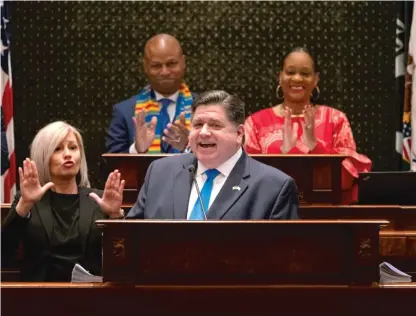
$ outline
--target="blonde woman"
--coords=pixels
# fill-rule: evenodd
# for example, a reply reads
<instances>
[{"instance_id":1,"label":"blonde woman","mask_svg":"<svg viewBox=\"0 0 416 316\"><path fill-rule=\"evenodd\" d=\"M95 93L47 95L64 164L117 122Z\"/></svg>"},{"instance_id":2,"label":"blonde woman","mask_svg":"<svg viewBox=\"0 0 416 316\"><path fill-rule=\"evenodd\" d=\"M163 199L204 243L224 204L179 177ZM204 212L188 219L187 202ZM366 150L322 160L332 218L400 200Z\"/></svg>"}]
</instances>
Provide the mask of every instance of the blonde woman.
<instances>
[{"instance_id":1,"label":"blonde woman","mask_svg":"<svg viewBox=\"0 0 416 316\"><path fill-rule=\"evenodd\" d=\"M21 270L21 281L70 281L72 269L75 263L79 263L93 274L101 274L101 234L94 220L108 218L120 218L124 216L121 208L124 183L118 170L110 173L106 182L104 192L90 188L83 140L78 130L65 122L59 121L47 125L38 132L31 145L31 159L27 158L23 161L23 167L19 168L20 192L16 196L9 213L2 224L2 255L14 253L21 241L23 248L23 258Z\"/></svg>"}]
</instances>

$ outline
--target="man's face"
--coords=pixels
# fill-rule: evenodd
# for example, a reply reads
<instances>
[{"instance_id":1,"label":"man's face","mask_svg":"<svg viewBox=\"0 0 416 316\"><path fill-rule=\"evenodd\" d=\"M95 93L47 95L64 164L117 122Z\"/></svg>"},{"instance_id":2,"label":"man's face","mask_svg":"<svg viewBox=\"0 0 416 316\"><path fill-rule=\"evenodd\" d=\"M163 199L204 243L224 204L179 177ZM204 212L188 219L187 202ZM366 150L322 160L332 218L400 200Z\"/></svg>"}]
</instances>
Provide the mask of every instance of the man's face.
<instances>
[{"instance_id":1,"label":"man's face","mask_svg":"<svg viewBox=\"0 0 416 316\"><path fill-rule=\"evenodd\" d=\"M172 45L165 45L163 46L155 46L148 49L145 54L144 61L143 59L144 70L147 76L149 82L153 89L166 96L173 94L178 91L183 80L185 69L185 58L180 47L169 47Z\"/></svg>"},{"instance_id":2,"label":"man's face","mask_svg":"<svg viewBox=\"0 0 416 316\"><path fill-rule=\"evenodd\" d=\"M242 145L244 133L244 125L241 124L237 126L230 121L223 105L202 105L198 106L192 118L191 127L189 138L190 145L194 154L201 163L208 168L216 168L233 156Z\"/></svg>"}]
</instances>

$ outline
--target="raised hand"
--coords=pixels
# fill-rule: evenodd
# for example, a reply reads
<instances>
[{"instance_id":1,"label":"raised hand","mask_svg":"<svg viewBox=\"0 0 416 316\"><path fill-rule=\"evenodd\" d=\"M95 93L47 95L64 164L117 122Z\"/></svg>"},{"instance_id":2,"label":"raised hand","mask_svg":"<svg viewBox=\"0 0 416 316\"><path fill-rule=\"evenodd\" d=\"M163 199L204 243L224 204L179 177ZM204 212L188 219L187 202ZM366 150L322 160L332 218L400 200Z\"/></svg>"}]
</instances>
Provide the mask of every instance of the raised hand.
<instances>
[{"instance_id":1,"label":"raised hand","mask_svg":"<svg viewBox=\"0 0 416 316\"><path fill-rule=\"evenodd\" d=\"M146 110L141 110L136 117L132 118L135 125L135 148L138 153L145 153L153 142L155 135L155 130L157 122L157 118L153 116L149 123L146 123L145 119L147 112Z\"/></svg>"},{"instance_id":2,"label":"raised hand","mask_svg":"<svg viewBox=\"0 0 416 316\"><path fill-rule=\"evenodd\" d=\"M35 203L39 201L45 193L47 191L55 185L51 182L49 182L42 186L41 186L39 181L37 168L35 162L30 160L31 159L27 158L23 161L23 170L20 166L18 170L19 173L20 183L21 199L26 203Z\"/></svg>"},{"instance_id":3,"label":"raised hand","mask_svg":"<svg viewBox=\"0 0 416 316\"><path fill-rule=\"evenodd\" d=\"M315 135L315 118L316 108L309 104L307 105L306 105L303 112L304 116L304 122L302 122L303 133L302 138L302 142L311 150L312 150L316 147L317 141Z\"/></svg>"},{"instance_id":4,"label":"raised hand","mask_svg":"<svg viewBox=\"0 0 416 316\"><path fill-rule=\"evenodd\" d=\"M30 160L31 159L27 158L23 161L23 170L21 166L18 170L19 176L21 197L16 207L16 211L20 217L27 217L30 211L34 204L40 200L45 193L47 191L55 185L51 182L49 182L42 186L41 186L39 181L38 174L35 162Z\"/></svg>"},{"instance_id":5,"label":"raised hand","mask_svg":"<svg viewBox=\"0 0 416 316\"><path fill-rule=\"evenodd\" d=\"M186 147L188 143L188 139L189 131L186 127L186 121L184 111L180 115L179 120L176 120L173 124L169 123L164 131L163 130L164 135L162 138L162 140L178 150L183 151Z\"/></svg>"},{"instance_id":6,"label":"raised hand","mask_svg":"<svg viewBox=\"0 0 416 316\"><path fill-rule=\"evenodd\" d=\"M123 213L121 209L123 197L123 191L125 183L125 180L121 180L121 175L118 170L114 170L114 171L110 173L107 179L102 197L100 197L95 193L90 193L89 196L94 199L96 203L100 206L101 210L105 213L111 218L117 218L121 217Z\"/></svg>"},{"instance_id":7,"label":"raised hand","mask_svg":"<svg viewBox=\"0 0 416 316\"><path fill-rule=\"evenodd\" d=\"M291 149L295 146L298 139L298 123L294 123L292 129L291 116L292 112L290 108L283 108L283 105L282 107L282 113L284 117L283 134L283 142L281 148L281 152L284 154L288 153Z\"/></svg>"}]
</instances>

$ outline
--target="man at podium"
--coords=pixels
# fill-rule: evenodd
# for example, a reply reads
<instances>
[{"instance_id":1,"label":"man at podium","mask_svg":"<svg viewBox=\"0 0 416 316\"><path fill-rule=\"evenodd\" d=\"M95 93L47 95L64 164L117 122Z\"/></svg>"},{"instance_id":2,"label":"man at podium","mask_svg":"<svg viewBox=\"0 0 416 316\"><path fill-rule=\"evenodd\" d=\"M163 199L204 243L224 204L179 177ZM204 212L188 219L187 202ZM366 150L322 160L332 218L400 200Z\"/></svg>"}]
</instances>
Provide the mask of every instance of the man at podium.
<instances>
[{"instance_id":1,"label":"man at podium","mask_svg":"<svg viewBox=\"0 0 416 316\"><path fill-rule=\"evenodd\" d=\"M135 204L128 214L126 218L149 219L228 220L273 219L297 219L299 203L294 180L279 170L261 163L251 158L243 151L245 111L243 102L237 97L222 91L210 91L200 95L191 106L192 117L189 141L192 153L172 156L156 160L148 168L144 183Z\"/></svg>"}]
</instances>

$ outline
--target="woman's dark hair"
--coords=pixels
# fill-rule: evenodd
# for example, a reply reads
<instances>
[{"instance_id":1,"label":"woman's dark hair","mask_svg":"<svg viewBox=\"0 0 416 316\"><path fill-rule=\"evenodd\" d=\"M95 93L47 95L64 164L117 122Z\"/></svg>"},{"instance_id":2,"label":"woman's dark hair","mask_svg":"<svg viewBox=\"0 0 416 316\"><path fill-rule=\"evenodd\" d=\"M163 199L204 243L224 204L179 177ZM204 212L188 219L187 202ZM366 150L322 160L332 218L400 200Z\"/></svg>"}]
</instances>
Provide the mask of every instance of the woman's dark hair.
<instances>
[{"instance_id":1,"label":"woman's dark hair","mask_svg":"<svg viewBox=\"0 0 416 316\"><path fill-rule=\"evenodd\" d=\"M307 54L311 58L313 66L315 72L319 72L317 62L315 57L314 56L307 48L303 47L296 47L293 49L285 55L281 61L280 66L280 70L283 70L285 61L289 55L295 52L302 52Z\"/></svg>"},{"instance_id":2,"label":"woman's dark hair","mask_svg":"<svg viewBox=\"0 0 416 316\"><path fill-rule=\"evenodd\" d=\"M311 58L312 62L313 69L315 73L319 72L319 70L317 62L315 57L314 56L307 48L303 47L296 47L293 49L285 55L281 61L280 67L280 71L283 71L284 67L284 64L286 60L289 55L295 52L301 52L305 53ZM320 93L315 88L312 93L311 100L312 103L316 103L316 101L320 100Z\"/></svg>"}]
</instances>

